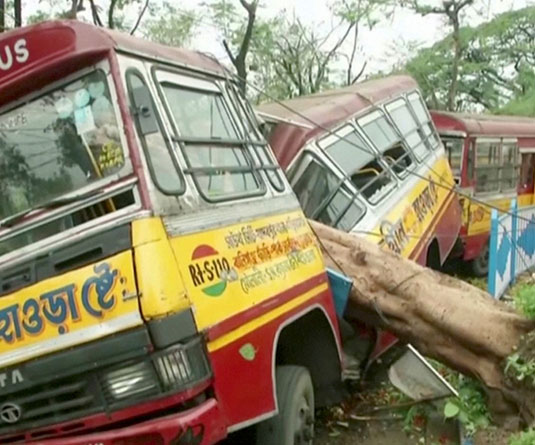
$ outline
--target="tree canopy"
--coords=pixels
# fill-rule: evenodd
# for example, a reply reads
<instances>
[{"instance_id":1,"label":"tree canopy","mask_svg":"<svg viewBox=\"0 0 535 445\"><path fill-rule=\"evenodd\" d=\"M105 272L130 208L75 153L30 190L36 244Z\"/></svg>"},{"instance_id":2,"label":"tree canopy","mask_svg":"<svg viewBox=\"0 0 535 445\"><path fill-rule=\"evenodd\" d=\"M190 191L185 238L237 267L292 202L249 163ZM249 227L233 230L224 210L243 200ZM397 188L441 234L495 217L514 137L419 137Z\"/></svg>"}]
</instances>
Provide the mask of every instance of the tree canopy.
<instances>
[{"instance_id":1,"label":"tree canopy","mask_svg":"<svg viewBox=\"0 0 535 445\"><path fill-rule=\"evenodd\" d=\"M498 15L492 20L477 27L461 27L460 34L463 55L459 62L458 88L453 109L459 111L480 111L529 115L535 115L534 97L535 87L535 7L528 7ZM452 76L453 44L451 34L431 47L420 50L414 58L408 61L404 68L409 73L417 80L430 107L438 109L446 109Z\"/></svg>"}]
</instances>

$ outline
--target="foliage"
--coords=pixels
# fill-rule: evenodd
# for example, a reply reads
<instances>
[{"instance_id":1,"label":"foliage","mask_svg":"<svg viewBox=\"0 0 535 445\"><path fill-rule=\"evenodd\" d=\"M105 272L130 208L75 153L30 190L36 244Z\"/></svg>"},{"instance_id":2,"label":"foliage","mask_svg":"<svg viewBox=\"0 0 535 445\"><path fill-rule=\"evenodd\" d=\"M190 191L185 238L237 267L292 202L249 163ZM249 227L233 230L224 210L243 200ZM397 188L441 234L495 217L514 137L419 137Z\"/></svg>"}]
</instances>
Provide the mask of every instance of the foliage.
<instances>
[{"instance_id":1,"label":"foliage","mask_svg":"<svg viewBox=\"0 0 535 445\"><path fill-rule=\"evenodd\" d=\"M535 442L535 430L533 429L529 429L529 430L513 435L509 440L509 445L533 445Z\"/></svg>"},{"instance_id":2,"label":"foliage","mask_svg":"<svg viewBox=\"0 0 535 445\"><path fill-rule=\"evenodd\" d=\"M467 434L473 435L477 430L487 428L490 424L490 415L484 390L482 384L473 379L464 376L457 372L453 371L439 362L433 360L429 360L438 371L459 393L459 397L451 397L447 399L443 409L443 414L446 419L453 418L457 418L464 426Z\"/></svg>"},{"instance_id":3,"label":"foliage","mask_svg":"<svg viewBox=\"0 0 535 445\"><path fill-rule=\"evenodd\" d=\"M420 432L424 429L427 417L427 412L425 407L421 405L415 405L408 409L404 417L403 422L403 430L405 433Z\"/></svg>"},{"instance_id":4,"label":"foliage","mask_svg":"<svg viewBox=\"0 0 535 445\"><path fill-rule=\"evenodd\" d=\"M192 10L180 10L173 6L168 2L164 2L162 6L155 10L152 10L150 16L146 21L144 35L150 40L172 46L181 47L188 45L195 34L199 21L198 14Z\"/></svg>"},{"instance_id":5,"label":"foliage","mask_svg":"<svg viewBox=\"0 0 535 445\"><path fill-rule=\"evenodd\" d=\"M467 27L460 28L460 37L463 53L459 67L459 80L455 102L455 109L465 111L515 111L519 108L525 115L532 111L532 105L526 97L533 97L535 85L535 53L532 49L535 45L535 7L529 7L519 10L506 12L497 16L492 20L475 28ZM422 89L427 102L432 108L445 109L452 77L453 48L453 35L449 35L429 48L422 49L405 65L405 70L415 77Z\"/></svg>"},{"instance_id":6,"label":"foliage","mask_svg":"<svg viewBox=\"0 0 535 445\"><path fill-rule=\"evenodd\" d=\"M535 386L535 360L531 359L525 359L522 355L518 353L514 353L508 357L506 361L505 374L515 379L520 382L526 381L533 386Z\"/></svg>"},{"instance_id":7,"label":"foliage","mask_svg":"<svg viewBox=\"0 0 535 445\"><path fill-rule=\"evenodd\" d=\"M477 382L471 379L464 377L459 377L459 383L457 387L459 394L459 398L450 398L446 403L444 407L444 418L457 418L464 426L468 434L473 435L479 429L485 428L490 425L490 415L488 409L484 392L481 385Z\"/></svg>"},{"instance_id":8,"label":"foliage","mask_svg":"<svg viewBox=\"0 0 535 445\"><path fill-rule=\"evenodd\" d=\"M523 283L515 287L512 291L513 296L516 307L527 317L531 319L535 319L535 286L532 284Z\"/></svg>"}]
</instances>

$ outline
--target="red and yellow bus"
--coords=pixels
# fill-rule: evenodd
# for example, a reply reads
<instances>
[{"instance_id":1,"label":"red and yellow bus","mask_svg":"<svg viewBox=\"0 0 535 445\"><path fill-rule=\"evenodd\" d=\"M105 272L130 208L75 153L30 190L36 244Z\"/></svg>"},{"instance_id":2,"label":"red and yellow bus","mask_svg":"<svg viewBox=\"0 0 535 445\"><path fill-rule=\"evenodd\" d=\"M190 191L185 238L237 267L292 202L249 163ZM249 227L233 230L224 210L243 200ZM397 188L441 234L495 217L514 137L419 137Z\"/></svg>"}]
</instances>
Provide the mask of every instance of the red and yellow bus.
<instances>
[{"instance_id":1,"label":"red and yellow bus","mask_svg":"<svg viewBox=\"0 0 535 445\"><path fill-rule=\"evenodd\" d=\"M519 206L533 205L535 158L535 119L513 116L498 116L454 113L432 110L431 115L444 145L458 188L461 193L460 200L463 211L463 225L461 231L463 246L462 259L469 263L473 274L486 277L488 270L489 242L491 210L485 203L507 211L510 207L511 199L516 198Z\"/></svg>"},{"instance_id":2,"label":"red and yellow bus","mask_svg":"<svg viewBox=\"0 0 535 445\"><path fill-rule=\"evenodd\" d=\"M83 445L204 445L216 443L232 432L256 425L253 444L311 444L315 408L338 397L342 373L340 336L333 302L320 249L290 186L260 132L251 108L237 92L236 83L218 62L203 54L162 46L72 20L39 24L0 35L0 444Z\"/></svg>"}]
</instances>

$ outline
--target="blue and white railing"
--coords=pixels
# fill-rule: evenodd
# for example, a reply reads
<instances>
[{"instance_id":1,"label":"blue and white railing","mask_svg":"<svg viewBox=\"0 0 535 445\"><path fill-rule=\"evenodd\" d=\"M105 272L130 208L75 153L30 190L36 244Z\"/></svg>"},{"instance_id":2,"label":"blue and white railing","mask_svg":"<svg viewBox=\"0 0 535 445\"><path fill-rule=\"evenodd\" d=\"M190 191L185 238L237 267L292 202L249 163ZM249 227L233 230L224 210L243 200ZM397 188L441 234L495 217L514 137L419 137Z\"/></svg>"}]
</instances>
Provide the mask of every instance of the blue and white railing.
<instances>
[{"instance_id":1,"label":"blue and white railing","mask_svg":"<svg viewBox=\"0 0 535 445\"><path fill-rule=\"evenodd\" d=\"M491 216L491 231L489 245L489 259L488 290L490 294L496 298L501 298L508 286L514 282L516 276L530 268L535 266L535 206L525 207L518 209L517 200L512 200L510 212L500 216L497 210L493 209Z\"/></svg>"}]
</instances>

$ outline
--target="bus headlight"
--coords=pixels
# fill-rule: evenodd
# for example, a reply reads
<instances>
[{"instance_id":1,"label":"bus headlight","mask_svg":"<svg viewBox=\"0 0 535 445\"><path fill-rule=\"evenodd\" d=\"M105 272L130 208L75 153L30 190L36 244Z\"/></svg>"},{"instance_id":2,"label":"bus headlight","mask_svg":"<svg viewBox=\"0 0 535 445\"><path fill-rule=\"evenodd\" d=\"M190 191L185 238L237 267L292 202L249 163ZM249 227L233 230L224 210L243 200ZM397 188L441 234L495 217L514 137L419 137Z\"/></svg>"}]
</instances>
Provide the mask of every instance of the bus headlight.
<instances>
[{"instance_id":1,"label":"bus headlight","mask_svg":"<svg viewBox=\"0 0 535 445\"><path fill-rule=\"evenodd\" d=\"M137 396L144 395L150 393L156 393L159 389L157 380L150 362L141 362L108 372L104 377L103 381L106 392L113 400L118 401Z\"/></svg>"},{"instance_id":2,"label":"bus headlight","mask_svg":"<svg viewBox=\"0 0 535 445\"><path fill-rule=\"evenodd\" d=\"M199 338L187 344L169 348L154 358L155 366L159 375L163 386L166 390L179 388L188 386L206 379L210 377L211 373L202 343Z\"/></svg>"}]
</instances>

